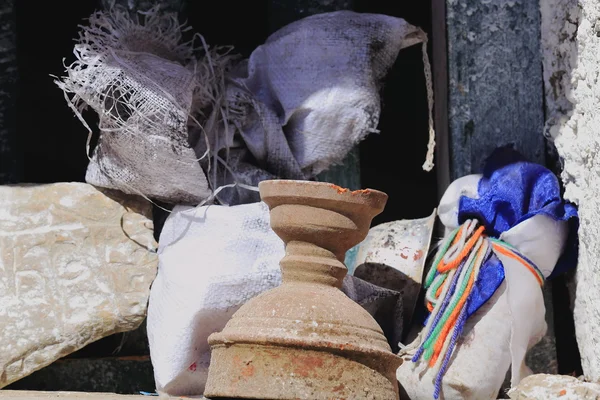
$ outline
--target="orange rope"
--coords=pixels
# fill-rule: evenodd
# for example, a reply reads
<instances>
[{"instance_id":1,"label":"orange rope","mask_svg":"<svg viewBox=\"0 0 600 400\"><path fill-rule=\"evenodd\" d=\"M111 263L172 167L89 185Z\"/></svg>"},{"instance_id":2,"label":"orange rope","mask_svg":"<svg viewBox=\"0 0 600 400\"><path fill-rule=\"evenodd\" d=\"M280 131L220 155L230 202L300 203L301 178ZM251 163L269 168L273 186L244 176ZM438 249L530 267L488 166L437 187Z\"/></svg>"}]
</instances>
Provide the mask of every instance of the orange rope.
<instances>
[{"instance_id":1,"label":"orange rope","mask_svg":"<svg viewBox=\"0 0 600 400\"><path fill-rule=\"evenodd\" d=\"M468 257L469 254L476 242L483 233L484 231L484 226L480 226L469 240L457 258L444 265L441 262L438 268L438 272L442 273L446 272L452 269L457 268L464 258Z\"/></svg>"},{"instance_id":2,"label":"orange rope","mask_svg":"<svg viewBox=\"0 0 600 400\"><path fill-rule=\"evenodd\" d=\"M438 358L450 329L455 325L455 322L463 306L470 294L474 283L475 273L475 268L472 269L466 289L463 294L442 330L434 346L434 353L429 363L430 367L434 366ZM484 247L483 246L478 250L476 264L483 255L483 251ZM480 235L483 230L482 226L478 231Z\"/></svg>"},{"instance_id":3,"label":"orange rope","mask_svg":"<svg viewBox=\"0 0 600 400\"><path fill-rule=\"evenodd\" d=\"M453 261L444 266L443 262L441 260L437 268L440 273L445 272L453 268L456 268L460 263L468 254L473 246L478 237L482 235L485 228L482 225L474 234L474 235L471 239L466 245L457 258ZM463 225L460 232L455 237L452 243L453 246L461 239L462 235L466 233L467 225ZM427 311L432 312L434 308L432 302L426 302ZM440 296L444 286L440 285L437 290L435 295L437 299ZM446 268L443 270L440 268Z\"/></svg>"},{"instance_id":4,"label":"orange rope","mask_svg":"<svg viewBox=\"0 0 600 400\"><path fill-rule=\"evenodd\" d=\"M441 294L442 290L444 286L443 285L439 285L441 286L437 289L436 294L436 298L440 298L439 297Z\"/></svg>"},{"instance_id":5,"label":"orange rope","mask_svg":"<svg viewBox=\"0 0 600 400\"><path fill-rule=\"evenodd\" d=\"M529 264L512 252L494 243L493 246L494 250L500 253L505 256L517 261L523 265L533 274L540 285L543 286L544 283L542 279L539 275Z\"/></svg>"}]
</instances>

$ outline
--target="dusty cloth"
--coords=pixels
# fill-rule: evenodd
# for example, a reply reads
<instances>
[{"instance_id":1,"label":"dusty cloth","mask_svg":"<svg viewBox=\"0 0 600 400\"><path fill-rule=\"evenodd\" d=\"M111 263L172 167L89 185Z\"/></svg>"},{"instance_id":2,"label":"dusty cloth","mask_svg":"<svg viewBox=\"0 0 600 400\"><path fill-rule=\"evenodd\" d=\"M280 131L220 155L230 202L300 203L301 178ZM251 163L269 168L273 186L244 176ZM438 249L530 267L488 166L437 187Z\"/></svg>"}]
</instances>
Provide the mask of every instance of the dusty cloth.
<instances>
[{"instance_id":1,"label":"dusty cloth","mask_svg":"<svg viewBox=\"0 0 600 400\"><path fill-rule=\"evenodd\" d=\"M379 93L383 79L396 60L402 48L427 41L425 32L401 19L390 16L339 11L311 16L290 24L275 33L229 76L226 98L231 123L224 132L217 132L209 139L214 154L222 160L209 176L212 186L217 187L234 182L239 182L254 186L261 180L277 177L288 179L310 179L334 164L341 162L354 145L376 130L379 119L381 106ZM258 194L237 188L224 190L218 197L223 203L236 204L258 201Z\"/></svg>"},{"instance_id":2,"label":"dusty cloth","mask_svg":"<svg viewBox=\"0 0 600 400\"><path fill-rule=\"evenodd\" d=\"M262 202L247 205L227 206L176 207L165 223L159 242L159 273L151 288L147 324L151 356L158 391L174 395L198 395L203 393L210 360L210 351L207 340L210 334L222 330L235 311L251 298L280 284L282 278L278 263L285 254L283 242L270 228L268 207ZM388 340L396 340L402 332L402 300L399 292L381 288L347 275L342 289L346 294L369 312L384 328Z\"/></svg>"},{"instance_id":3,"label":"dusty cloth","mask_svg":"<svg viewBox=\"0 0 600 400\"><path fill-rule=\"evenodd\" d=\"M229 60L228 56L219 56L216 51L208 51L204 57L196 58L198 39L184 43L181 36L188 28L179 24L176 13L161 13L157 6L133 19L124 8L117 7L105 12L97 12L91 15L88 26L83 27L74 50L77 60L66 68L67 75L55 82L65 93L68 104L91 134L92 130L81 115L88 106L98 114L100 134L98 144L91 156L86 175L86 181L91 184L174 204L197 204L211 194L207 180L192 146L192 138L188 133L188 125L200 126L201 111L212 113L223 85L218 84Z\"/></svg>"},{"instance_id":4,"label":"dusty cloth","mask_svg":"<svg viewBox=\"0 0 600 400\"><path fill-rule=\"evenodd\" d=\"M132 19L126 9L116 7L107 12L95 12L82 30L75 49L76 61L67 68L67 76L57 81L72 108L91 134L92 130L82 117L82 111L89 106L99 115L100 138L87 170L86 181L97 186L112 188L168 203L196 205L221 188L217 198L221 203L232 205L259 201L257 193L243 188L271 178L310 180L332 165L341 162L354 145L376 130L381 107L379 94L383 80L402 48L422 42L430 115L429 144L425 169L432 169L434 138L433 129L431 75L427 57L424 32L401 19L387 16L343 11L312 16L293 23L276 32L246 60L241 62L221 49L210 50L202 38L184 43L181 36L189 29L178 23L176 14L160 12L158 6Z\"/></svg>"}]
</instances>

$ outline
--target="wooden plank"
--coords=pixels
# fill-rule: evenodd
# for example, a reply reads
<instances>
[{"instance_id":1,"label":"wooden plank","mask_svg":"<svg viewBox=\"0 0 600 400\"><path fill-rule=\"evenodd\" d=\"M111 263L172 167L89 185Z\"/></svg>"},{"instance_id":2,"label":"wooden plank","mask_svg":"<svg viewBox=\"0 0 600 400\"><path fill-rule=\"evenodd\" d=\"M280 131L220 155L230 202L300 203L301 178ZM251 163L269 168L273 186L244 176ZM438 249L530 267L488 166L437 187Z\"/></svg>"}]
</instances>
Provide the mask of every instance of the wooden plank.
<instances>
[{"instance_id":1,"label":"wooden plank","mask_svg":"<svg viewBox=\"0 0 600 400\"><path fill-rule=\"evenodd\" d=\"M540 36L540 14L538 1L484 2L473 0L446 0L449 86L450 176L452 180L468 174L480 172L484 161L496 147L511 144L531 161L545 165L545 140L543 134L544 111L542 66ZM535 372L557 373L555 340L553 328L551 288L548 284L544 289L546 308L546 319L550 328L547 334L531 353L527 361Z\"/></svg>"},{"instance_id":2,"label":"wooden plank","mask_svg":"<svg viewBox=\"0 0 600 400\"><path fill-rule=\"evenodd\" d=\"M455 179L464 175L479 171L486 157L498 146L512 144L532 161L544 164L543 111L543 88L540 43L540 14L538 1L484 2L476 0L447 0L447 29L449 85L449 113L451 169L450 178Z\"/></svg>"},{"instance_id":3,"label":"wooden plank","mask_svg":"<svg viewBox=\"0 0 600 400\"><path fill-rule=\"evenodd\" d=\"M19 181L19 157L17 149L16 122L16 103L18 72L17 65L17 56L16 17L15 0L4 0L0 6L0 184L15 183Z\"/></svg>"}]
</instances>

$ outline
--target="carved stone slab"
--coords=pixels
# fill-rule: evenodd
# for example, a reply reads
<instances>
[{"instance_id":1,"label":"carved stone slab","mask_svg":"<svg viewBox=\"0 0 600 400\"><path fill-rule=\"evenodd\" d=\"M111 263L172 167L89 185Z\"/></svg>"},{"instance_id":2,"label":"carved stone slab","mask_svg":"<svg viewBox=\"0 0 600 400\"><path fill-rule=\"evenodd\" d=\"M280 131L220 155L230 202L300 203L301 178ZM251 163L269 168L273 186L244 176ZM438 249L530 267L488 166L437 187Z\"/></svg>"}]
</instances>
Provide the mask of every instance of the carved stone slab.
<instances>
[{"instance_id":1,"label":"carved stone slab","mask_svg":"<svg viewBox=\"0 0 600 400\"><path fill-rule=\"evenodd\" d=\"M0 388L5 386L100 338L115 333L135 329L145 318L149 289L157 270L156 244L154 240L150 204L135 197L99 190L84 183L61 183L49 185L0 186Z\"/></svg>"}]
</instances>

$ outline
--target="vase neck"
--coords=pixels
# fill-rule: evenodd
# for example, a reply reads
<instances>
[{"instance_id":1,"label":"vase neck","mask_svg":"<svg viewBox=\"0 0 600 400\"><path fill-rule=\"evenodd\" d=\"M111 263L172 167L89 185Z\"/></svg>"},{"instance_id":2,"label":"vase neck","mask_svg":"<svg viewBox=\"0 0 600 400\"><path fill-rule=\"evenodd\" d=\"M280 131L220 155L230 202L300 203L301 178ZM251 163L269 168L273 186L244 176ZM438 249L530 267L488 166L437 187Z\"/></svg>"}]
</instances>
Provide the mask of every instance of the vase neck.
<instances>
[{"instance_id":1,"label":"vase neck","mask_svg":"<svg viewBox=\"0 0 600 400\"><path fill-rule=\"evenodd\" d=\"M284 283L302 282L323 284L340 288L342 285L343 279L347 273L347 268L340 260L344 255L337 255L326 249L311 243L300 241L291 241L286 244L286 255L280 262L282 273L282 278Z\"/></svg>"}]
</instances>

